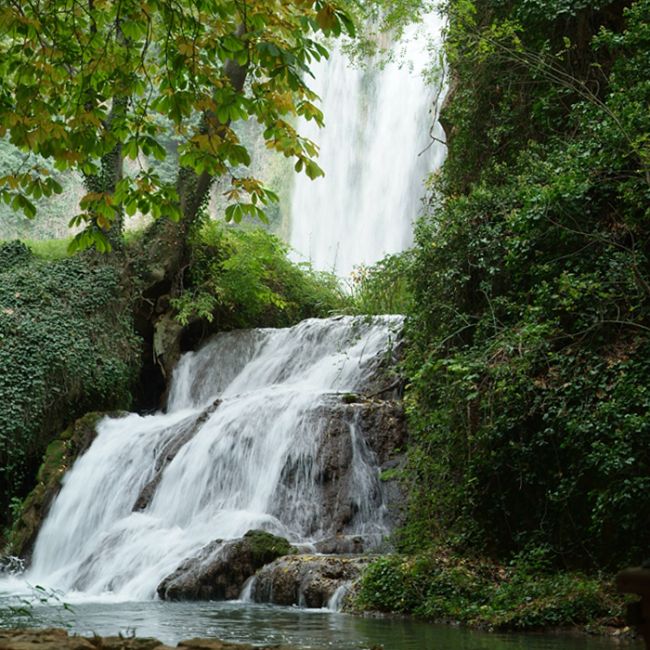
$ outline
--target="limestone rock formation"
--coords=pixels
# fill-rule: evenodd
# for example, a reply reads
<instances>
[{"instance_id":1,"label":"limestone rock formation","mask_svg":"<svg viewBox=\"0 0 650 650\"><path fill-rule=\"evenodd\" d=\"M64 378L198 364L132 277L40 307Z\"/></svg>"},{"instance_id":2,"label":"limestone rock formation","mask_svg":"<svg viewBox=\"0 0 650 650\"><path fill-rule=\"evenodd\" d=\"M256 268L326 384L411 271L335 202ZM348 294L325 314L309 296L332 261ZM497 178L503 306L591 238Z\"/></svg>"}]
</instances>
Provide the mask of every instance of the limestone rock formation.
<instances>
[{"instance_id":1,"label":"limestone rock formation","mask_svg":"<svg viewBox=\"0 0 650 650\"><path fill-rule=\"evenodd\" d=\"M371 560L366 557L348 557L305 555L295 555L281 558L261 569L257 574L252 591L252 597L255 602L263 602L286 606L295 605L311 608L325 608L339 588L350 584L359 578L363 569Z\"/></svg>"},{"instance_id":2,"label":"limestone rock formation","mask_svg":"<svg viewBox=\"0 0 650 650\"><path fill-rule=\"evenodd\" d=\"M313 497L311 530L305 532L317 538L322 535L326 539L354 534L354 519L360 509L356 498L358 481L358 465L354 461L360 456L367 460L366 467L377 467L381 470L400 467L402 462L401 450L405 448L407 436L406 420L401 402L396 400L370 400L361 398L353 403L334 395L311 414L315 425L323 428L313 470L315 483L320 494ZM372 511L377 513L376 518L390 530L403 522L405 497L397 480L381 481L379 473L369 473L363 480L368 480ZM280 489L274 498L276 510L281 513L292 499L293 492L296 488L296 477L301 468L287 464L283 470ZM381 539L358 541L356 547L337 548L327 543L316 550L327 553L355 553L376 548L381 544Z\"/></svg>"}]
</instances>

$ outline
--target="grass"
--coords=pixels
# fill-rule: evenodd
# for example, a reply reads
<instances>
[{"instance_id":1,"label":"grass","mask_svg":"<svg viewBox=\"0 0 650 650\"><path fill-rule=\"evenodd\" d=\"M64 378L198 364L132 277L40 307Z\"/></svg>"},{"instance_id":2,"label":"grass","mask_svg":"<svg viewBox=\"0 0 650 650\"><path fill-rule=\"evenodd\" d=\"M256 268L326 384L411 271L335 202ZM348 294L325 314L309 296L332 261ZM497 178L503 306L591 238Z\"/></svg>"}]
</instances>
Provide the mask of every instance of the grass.
<instances>
[{"instance_id":1,"label":"grass","mask_svg":"<svg viewBox=\"0 0 650 650\"><path fill-rule=\"evenodd\" d=\"M69 257L68 248L71 238L63 239L29 240L23 240L23 243L27 245L36 257L50 261L58 260Z\"/></svg>"}]
</instances>

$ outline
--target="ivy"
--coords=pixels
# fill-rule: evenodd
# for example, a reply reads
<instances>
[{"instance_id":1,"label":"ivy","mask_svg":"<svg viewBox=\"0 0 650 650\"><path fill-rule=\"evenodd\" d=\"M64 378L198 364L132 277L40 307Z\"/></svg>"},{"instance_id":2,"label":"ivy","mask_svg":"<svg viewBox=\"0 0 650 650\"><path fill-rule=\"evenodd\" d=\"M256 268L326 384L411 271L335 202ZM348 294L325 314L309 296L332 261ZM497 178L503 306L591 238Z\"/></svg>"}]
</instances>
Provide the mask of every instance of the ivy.
<instances>
[{"instance_id":1,"label":"ivy","mask_svg":"<svg viewBox=\"0 0 650 650\"><path fill-rule=\"evenodd\" d=\"M126 408L130 402L130 390L138 364L138 344L133 331L117 269L88 257L78 257L49 262L34 258L28 248L20 242L0 244L0 400L3 406L0 410L0 521L6 522L11 499L24 493L51 436L64 428L64 424L92 409Z\"/></svg>"}]
</instances>

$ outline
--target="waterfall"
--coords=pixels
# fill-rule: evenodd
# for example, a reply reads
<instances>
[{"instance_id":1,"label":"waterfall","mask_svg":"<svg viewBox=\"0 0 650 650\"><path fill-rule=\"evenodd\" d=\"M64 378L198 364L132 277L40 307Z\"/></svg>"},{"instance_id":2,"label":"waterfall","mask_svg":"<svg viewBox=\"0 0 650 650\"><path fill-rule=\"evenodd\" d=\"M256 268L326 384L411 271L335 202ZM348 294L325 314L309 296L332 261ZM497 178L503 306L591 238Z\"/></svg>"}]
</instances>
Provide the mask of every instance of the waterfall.
<instances>
[{"instance_id":1,"label":"waterfall","mask_svg":"<svg viewBox=\"0 0 650 650\"><path fill-rule=\"evenodd\" d=\"M326 124L322 131L310 121L302 123L299 130L320 146L319 164L325 172L325 177L312 181L302 174L296 177L291 204L291 225L290 242L296 253L296 258L309 260L318 269L336 272L340 276L347 276L356 265L374 263L387 254L403 251L412 244L413 226L424 192L423 179L442 164L446 151L444 145L430 137L430 130L441 141L445 136L436 120L444 92L424 80L423 72L432 57L428 47L429 38L439 42L443 21L435 15L428 15L422 24L408 28L402 41L392 45L390 52L392 60L382 68L378 56L361 68L352 66L344 53L334 49L328 62L324 60L315 66L312 86L321 98Z\"/></svg>"},{"instance_id":2,"label":"waterfall","mask_svg":"<svg viewBox=\"0 0 650 650\"><path fill-rule=\"evenodd\" d=\"M290 329L262 329L218 334L198 352L184 354L175 371L167 413L103 419L94 442L63 479L63 485L38 536L27 580L67 592L129 600L153 598L158 583L183 561L213 540L238 538L250 529L263 529L286 537L294 543L312 543L338 532L381 538L386 532L378 474L371 453L355 431L355 419L346 420L352 452L349 482L336 497L350 505L352 515L342 531L336 529L322 491L322 453L327 419L323 410L343 393L363 390L377 375L401 330L401 316L373 318L347 317L308 320Z\"/></svg>"}]
</instances>

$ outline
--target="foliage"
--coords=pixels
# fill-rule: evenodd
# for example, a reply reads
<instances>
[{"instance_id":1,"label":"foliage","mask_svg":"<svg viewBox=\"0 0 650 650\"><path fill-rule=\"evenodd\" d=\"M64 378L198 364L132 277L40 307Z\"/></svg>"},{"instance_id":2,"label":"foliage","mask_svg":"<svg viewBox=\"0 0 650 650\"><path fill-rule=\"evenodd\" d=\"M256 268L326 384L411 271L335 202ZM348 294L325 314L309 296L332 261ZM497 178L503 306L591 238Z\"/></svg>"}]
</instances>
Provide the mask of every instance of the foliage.
<instances>
[{"instance_id":1,"label":"foliage","mask_svg":"<svg viewBox=\"0 0 650 650\"><path fill-rule=\"evenodd\" d=\"M66 239L53 239L31 240L23 240L23 242L32 252L38 258L51 261L62 259L69 256L69 250L70 238Z\"/></svg>"},{"instance_id":2,"label":"foliage","mask_svg":"<svg viewBox=\"0 0 650 650\"><path fill-rule=\"evenodd\" d=\"M216 322L220 328L263 326L289 326L306 317L327 316L341 308L345 299L334 275L313 271L309 265L292 263L287 257L288 246L273 235L261 229L239 229L209 220L197 232L192 243L192 258L186 289L173 303L178 312L178 320L184 324L197 317Z\"/></svg>"},{"instance_id":3,"label":"foliage","mask_svg":"<svg viewBox=\"0 0 650 650\"><path fill-rule=\"evenodd\" d=\"M64 423L94 408L119 408L129 406L130 390L138 362L138 345L133 334L118 271L90 257L78 257L49 262L36 259L25 245L19 242L0 244L0 400L3 406L0 410L0 522L7 523L11 498L25 494L29 477L35 475L38 464L51 435L63 429Z\"/></svg>"},{"instance_id":4,"label":"foliage","mask_svg":"<svg viewBox=\"0 0 650 650\"><path fill-rule=\"evenodd\" d=\"M346 44L346 48L350 54L356 55L360 64L370 59L376 64L378 60L377 55L388 55L383 45L386 41L385 35L390 35L390 42L397 42L404 34L404 30L410 25L421 22L424 16L439 11L439 0L348 0L345 7L356 19L358 27L355 39L351 42Z\"/></svg>"},{"instance_id":5,"label":"foliage","mask_svg":"<svg viewBox=\"0 0 650 650\"><path fill-rule=\"evenodd\" d=\"M69 235L68 223L70 216L77 208L78 200L83 193L80 179L74 174L69 172L64 174L56 171L52 162L36 156L24 153L10 143L6 137L0 139L0 177L10 174L13 170L28 169L35 165L39 165L48 171L60 185L62 190L60 194L41 198L34 202L39 215L38 219L25 219L23 213L14 209L0 201L0 239L57 237Z\"/></svg>"},{"instance_id":6,"label":"foliage","mask_svg":"<svg viewBox=\"0 0 650 650\"><path fill-rule=\"evenodd\" d=\"M362 577L355 605L356 609L411 614L429 619L500 630L529 630L551 627L621 623L623 602L601 578L586 577L578 573L560 573L544 572L523 557L507 567L481 561L458 558L439 551L410 557L394 555L381 557L371 564Z\"/></svg>"},{"instance_id":7,"label":"foliage","mask_svg":"<svg viewBox=\"0 0 650 650\"><path fill-rule=\"evenodd\" d=\"M0 628L11 628L16 629L34 627L35 622L34 605L44 605L60 607L59 614L59 625L63 626L68 625L61 615L64 611L69 612L75 612L69 604L62 600L62 592L39 585L27 585L30 594L5 596L0 601Z\"/></svg>"},{"instance_id":8,"label":"foliage","mask_svg":"<svg viewBox=\"0 0 650 650\"><path fill-rule=\"evenodd\" d=\"M448 47L455 83L444 119L449 138L449 160L435 185L432 212L419 223L411 275L415 308L408 327L408 407L413 438L409 476L415 488L401 546L410 550L438 540L504 557L539 546L549 548L555 565L611 566L640 561L650 544L650 342L650 254L648 158L650 115L648 0L619 4L515 0L478 3L450 0Z\"/></svg>"},{"instance_id":9,"label":"foliage","mask_svg":"<svg viewBox=\"0 0 650 650\"><path fill-rule=\"evenodd\" d=\"M152 157L162 162L166 157L170 123L178 140L178 160L187 173L178 177L183 183L192 177L190 194L199 190L199 204L213 177L231 176L229 216L236 219L244 213L264 217L262 206L275 199L262 184L245 173L252 160L230 123L253 118L263 125L266 145L295 161L296 168L314 178L323 173L314 161L317 146L299 135L290 122L296 116L322 124L322 114L313 102L316 97L306 84L310 63L327 55L326 49L315 39L318 34L337 36L355 31L349 16L336 4L327 0L293 0L281 3L253 0L243 4L232 0L198 0L190 4L155 0L144 4L138 0L95 1L87 7L68 0L41 0L29 3L9 2L0 12L0 136L8 135L12 144L55 162L56 169L74 169L100 183L80 200L81 213L72 219L71 225L87 227L73 239L73 247L97 246L101 251L111 248L106 234L124 211L179 218L194 201L178 194L178 186L165 182L155 170L143 167L133 176L120 173L122 158ZM15 170L0 177L0 198L29 217L36 216L35 199L61 192L61 184L40 164Z\"/></svg>"},{"instance_id":10,"label":"foliage","mask_svg":"<svg viewBox=\"0 0 650 650\"><path fill-rule=\"evenodd\" d=\"M408 251L400 254L389 255L370 267L364 266L356 267L351 276L351 309L354 313L374 315L389 314L408 314L412 305L412 297L408 280L408 274L412 260L412 254Z\"/></svg>"}]
</instances>

